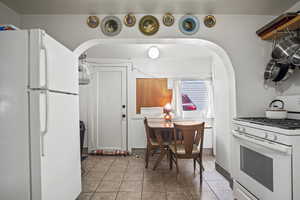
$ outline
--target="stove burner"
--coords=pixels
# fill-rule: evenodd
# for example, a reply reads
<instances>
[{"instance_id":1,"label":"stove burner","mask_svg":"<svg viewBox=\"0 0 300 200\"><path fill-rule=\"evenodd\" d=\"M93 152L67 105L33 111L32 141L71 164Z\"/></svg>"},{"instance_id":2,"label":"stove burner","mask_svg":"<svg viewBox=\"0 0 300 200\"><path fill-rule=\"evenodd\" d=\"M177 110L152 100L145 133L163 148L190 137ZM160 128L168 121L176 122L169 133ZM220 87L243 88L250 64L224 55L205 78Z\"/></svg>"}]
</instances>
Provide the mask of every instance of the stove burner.
<instances>
[{"instance_id":1,"label":"stove burner","mask_svg":"<svg viewBox=\"0 0 300 200\"><path fill-rule=\"evenodd\" d=\"M261 117L257 117L253 118L239 118L236 120L243 121L244 121L252 123L261 125L270 126L286 129L300 129L300 120L292 119L270 119Z\"/></svg>"}]
</instances>

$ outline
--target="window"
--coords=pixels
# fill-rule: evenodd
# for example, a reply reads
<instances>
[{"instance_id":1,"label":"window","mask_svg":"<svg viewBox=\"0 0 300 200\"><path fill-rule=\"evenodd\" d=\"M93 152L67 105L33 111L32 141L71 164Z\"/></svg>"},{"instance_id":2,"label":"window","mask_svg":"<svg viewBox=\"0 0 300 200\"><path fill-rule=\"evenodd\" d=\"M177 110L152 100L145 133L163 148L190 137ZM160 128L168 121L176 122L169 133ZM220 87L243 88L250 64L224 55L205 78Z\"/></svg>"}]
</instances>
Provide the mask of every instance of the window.
<instances>
[{"instance_id":1,"label":"window","mask_svg":"<svg viewBox=\"0 0 300 200\"><path fill-rule=\"evenodd\" d=\"M197 81L182 81L181 86L182 106L182 110L185 111L202 111L206 110L209 105L208 90L207 86L205 82L206 81L195 80Z\"/></svg>"},{"instance_id":2,"label":"window","mask_svg":"<svg viewBox=\"0 0 300 200\"><path fill-rule=\"evenodd\" d=\"M174 80L174 96L173 106L176 110L176 116L184 118L213 118L213 111L212 90L211 81L207 80Z\"/></svg>"}]
</instances>

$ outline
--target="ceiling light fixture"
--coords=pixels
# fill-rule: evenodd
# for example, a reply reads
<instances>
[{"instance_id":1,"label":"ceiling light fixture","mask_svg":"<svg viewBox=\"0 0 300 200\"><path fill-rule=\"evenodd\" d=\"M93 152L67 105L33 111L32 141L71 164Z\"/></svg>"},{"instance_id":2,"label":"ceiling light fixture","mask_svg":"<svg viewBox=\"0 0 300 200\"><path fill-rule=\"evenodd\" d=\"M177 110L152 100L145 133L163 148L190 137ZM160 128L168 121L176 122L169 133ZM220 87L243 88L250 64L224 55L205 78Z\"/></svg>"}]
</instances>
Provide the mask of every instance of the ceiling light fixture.
<instances>
[{"instance_id":1,"label":"ceiling light fixture","mask_svg":"<svg viewBox=\"0 0 300 200\"><path fill-rule=\"evenodd\" d=\"M154 59L155 59L159 58L160 52L158 48L154 46L152 47L150 47L148 51L148 54L149 58Z\"/></svg>"}]
</instances>

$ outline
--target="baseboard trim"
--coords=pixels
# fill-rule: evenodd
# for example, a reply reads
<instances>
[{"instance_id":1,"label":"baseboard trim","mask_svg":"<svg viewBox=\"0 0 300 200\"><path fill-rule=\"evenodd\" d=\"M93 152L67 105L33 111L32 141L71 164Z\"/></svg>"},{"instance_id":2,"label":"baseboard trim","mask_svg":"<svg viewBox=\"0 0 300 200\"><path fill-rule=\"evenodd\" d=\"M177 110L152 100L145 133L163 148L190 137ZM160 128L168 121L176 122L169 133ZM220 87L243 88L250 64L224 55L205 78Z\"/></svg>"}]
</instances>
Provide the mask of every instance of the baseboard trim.
<instances>
[{"instance_id":1,"label":"baseboard trim","mask_svg":"<svg viewBox=\"0 0 300 200\"><path fill-rule=\"evenodd\" d=\"M143 154L145 152L146 148L132 148L131 151L132 154ZM212 156L213 156L213 149L211 148L203 148L203 155Z\"/></svg>"},{"instance_id":2,"label":"baseboard trim","mask_svg":"<svg viewBox=\"0 0 300 200\"><path fill-rule=\"evenodd\" d=\"M230 173L222 167L216 162L215 163L215 167L216 171L220 173L225 179L229 181L231 189L233 189L233 179L231 177Z\"/></svg>"},{"instance_id":3,"label":"baseboard trim","mask_svg":"<svg viewBox=\"0 0 300 200\"><path fill-rule=\"evenodd\" d=\"M88 147L83 147L83 152L81 153L88 154Z\"/></svg>"},{"instance_id":4,"label":"baseboard trim","mask_svg":"<svg viewBox=\"0 0 300 200\"><path fill-rule=\"evenodd\" d=\"M146 148L132 148L130 152L133 154L144 154L146 150Z\"/></svg>"},{"instance_id":5,"label":"baseboard trim","mask_svg":"<svg viewBox=\"0 0 300 200\"><path fill-rule=\"evenodd\" d=\"M211 148L203 148L203 155L214 156L213 153L213 149Z\"/></svg>"}]
</instances>

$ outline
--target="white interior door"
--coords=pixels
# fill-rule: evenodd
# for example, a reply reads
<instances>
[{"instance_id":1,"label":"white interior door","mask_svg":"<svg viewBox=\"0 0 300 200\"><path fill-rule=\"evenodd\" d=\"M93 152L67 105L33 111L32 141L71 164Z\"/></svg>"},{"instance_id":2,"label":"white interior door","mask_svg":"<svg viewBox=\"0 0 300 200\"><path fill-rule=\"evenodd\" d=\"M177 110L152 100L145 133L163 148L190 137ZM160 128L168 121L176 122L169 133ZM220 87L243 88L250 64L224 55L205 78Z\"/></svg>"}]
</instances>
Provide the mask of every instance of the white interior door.
<instances>
[{"instance_id":1,"label":"white interior door","mask_svg":"<svg viewBox=\"0 0 300 200\"><path fill-rule=\"evenodd\" d=\"M92 99L93 125L93 137L91 138L93 145L92 149L118 149L127 150L127 75L125 67L96 67L96 68L93 74L92 85L90 93L90 98Z\"/></svg>"}]
</instances>

